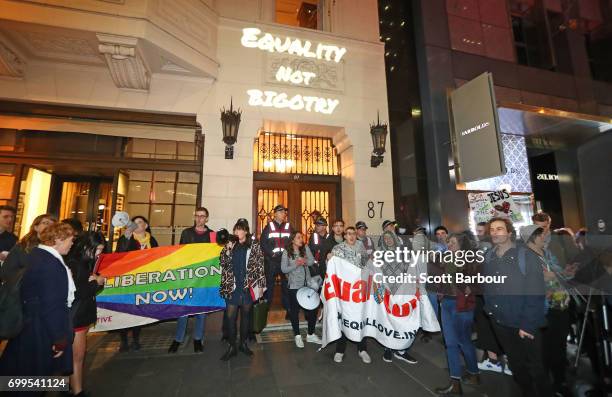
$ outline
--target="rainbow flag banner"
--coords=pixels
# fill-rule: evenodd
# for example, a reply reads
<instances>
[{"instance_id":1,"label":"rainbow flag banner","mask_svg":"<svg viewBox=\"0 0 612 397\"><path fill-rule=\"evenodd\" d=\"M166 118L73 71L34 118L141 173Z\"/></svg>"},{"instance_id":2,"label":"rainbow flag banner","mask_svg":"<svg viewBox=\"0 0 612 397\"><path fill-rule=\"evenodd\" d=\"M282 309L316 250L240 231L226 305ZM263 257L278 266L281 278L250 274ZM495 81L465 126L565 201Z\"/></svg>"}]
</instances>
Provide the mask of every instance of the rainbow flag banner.
<instances>
[{"instance_id":1,"label":"rainbow flag banner","mask_svg":"<svg viewBox=\"0 0 612 397\"><path fill-rule=\"evenodd\" d=\"M106 331L131 327L181 317L179 316L218 311L225 309L225 302L219 295L221 272L219 257L222 247L213 243L193 244L161 247L145 250L101 255L96 271L107 278L104 290L97 297L97 322L92 331Z\"/></svg>"}]
</instances>

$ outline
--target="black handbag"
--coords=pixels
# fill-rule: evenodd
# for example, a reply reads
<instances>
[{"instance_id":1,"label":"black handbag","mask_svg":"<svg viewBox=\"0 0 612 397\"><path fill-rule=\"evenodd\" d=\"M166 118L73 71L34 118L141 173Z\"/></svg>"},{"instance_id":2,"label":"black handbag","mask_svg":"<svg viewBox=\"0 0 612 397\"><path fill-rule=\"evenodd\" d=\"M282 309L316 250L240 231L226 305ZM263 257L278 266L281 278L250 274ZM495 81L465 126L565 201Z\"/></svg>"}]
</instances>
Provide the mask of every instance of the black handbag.
<instances>
[{"instance_id":1,"label":"black handbag","mask_svg":"<svg viewBox=\"0 0 612 397\"><path fill-rule=\"evenodd\" d=\"M0 284L0 340L13 338L19 334L23 327L24 318L23 313L23 303L21 297L21 291L20 289L22 280L27 268L20 270L11 278Z\"/></svg>"},{"instance_id":2,"label":"black handbag","mask_svg":"<svg viewBox=\"0 0 612 397\"><path fill-rule=\"evenodd\" d=\"M252 329L254 333L260 333L267 326L267 322L269 307L269 302L265 300L261 300L253 305L252 312L252 318L251 316L252 324Z\"/></svg>"}]
</instances>

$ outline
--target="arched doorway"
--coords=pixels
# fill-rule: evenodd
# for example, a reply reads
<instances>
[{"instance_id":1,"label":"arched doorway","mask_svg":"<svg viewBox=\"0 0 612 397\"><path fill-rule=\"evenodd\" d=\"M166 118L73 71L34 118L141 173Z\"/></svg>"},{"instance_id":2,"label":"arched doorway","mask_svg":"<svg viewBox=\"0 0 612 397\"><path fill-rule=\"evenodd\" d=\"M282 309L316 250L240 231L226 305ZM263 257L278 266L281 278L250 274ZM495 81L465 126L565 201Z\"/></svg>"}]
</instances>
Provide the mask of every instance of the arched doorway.
<instances>
[{"instance_id":1,"label":"arched doorway","mask_svg":"<svg viewBox=\"0 0 612 397\"><path fill-rule=\"evenodd\" d=\"M288 217L293 228L300 230L308 239L314 228L314 222L319 215L324 217L330 223L342 214L341 203L341 192L339 156L330 138L290 134L261 132L254 142L253 189L253 217L256 221L255 235L259 238L264 227L273 217L273 208L278 204L283 204L289 209ZM287 322L281 303L281 290L279 277L268 318L268 324L283 324Z\"/></svg>"}]
</instances>

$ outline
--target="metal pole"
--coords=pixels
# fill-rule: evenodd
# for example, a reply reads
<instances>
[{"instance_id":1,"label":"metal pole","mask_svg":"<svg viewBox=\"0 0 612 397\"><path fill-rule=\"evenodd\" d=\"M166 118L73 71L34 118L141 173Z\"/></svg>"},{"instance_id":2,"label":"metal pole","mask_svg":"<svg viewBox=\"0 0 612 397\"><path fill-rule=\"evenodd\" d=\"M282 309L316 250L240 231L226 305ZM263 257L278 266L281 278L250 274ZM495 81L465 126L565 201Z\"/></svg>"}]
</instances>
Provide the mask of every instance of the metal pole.
<instances>
[{"instance_id":1,"label":"metal pole","mask_svg":"<svg viewBox=\"0 0 612 397\"><path fill-rule=\"evenodd\" d=\"M592 286L589 290L588 300L587 301L584 318L581 331L578 347L576 351L576 355L574 367L577 368L579 362L581 349L582 347L588 316L590 309L590 304L592 296Z\"/></svg>"}]
</instances>

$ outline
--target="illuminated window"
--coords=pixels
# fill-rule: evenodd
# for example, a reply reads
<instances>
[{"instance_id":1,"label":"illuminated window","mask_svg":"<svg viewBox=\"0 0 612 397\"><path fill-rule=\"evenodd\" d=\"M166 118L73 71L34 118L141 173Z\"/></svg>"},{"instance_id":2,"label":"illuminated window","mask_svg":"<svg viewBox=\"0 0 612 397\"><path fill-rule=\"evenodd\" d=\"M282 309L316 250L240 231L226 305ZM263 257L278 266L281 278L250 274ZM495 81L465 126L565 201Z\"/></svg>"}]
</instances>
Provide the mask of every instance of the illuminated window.
<instances>
[{"instance_id":1,"label":"illuminated window","mask_svg":"<svg viewBox=\"0 0 612 397\"><path fill-rule=\"evenodd\" d=\"M254 143L254 171L259 172L300 174L323 175L339 175L337 152L331 139L317 137L267 133L261 133Z\"/></svg>"},{"instance_id":2,"label":"illuminated window","mask_svg":"<svg viewBox=\"0 0 612 397\"><path fill-rule=\"evenodd\" d=\"M276 22L282 24L312 29L321 29L319 21L320 13L317 0L304 1L300 0L276 0Z\"/></svg>"}]
</instances>

